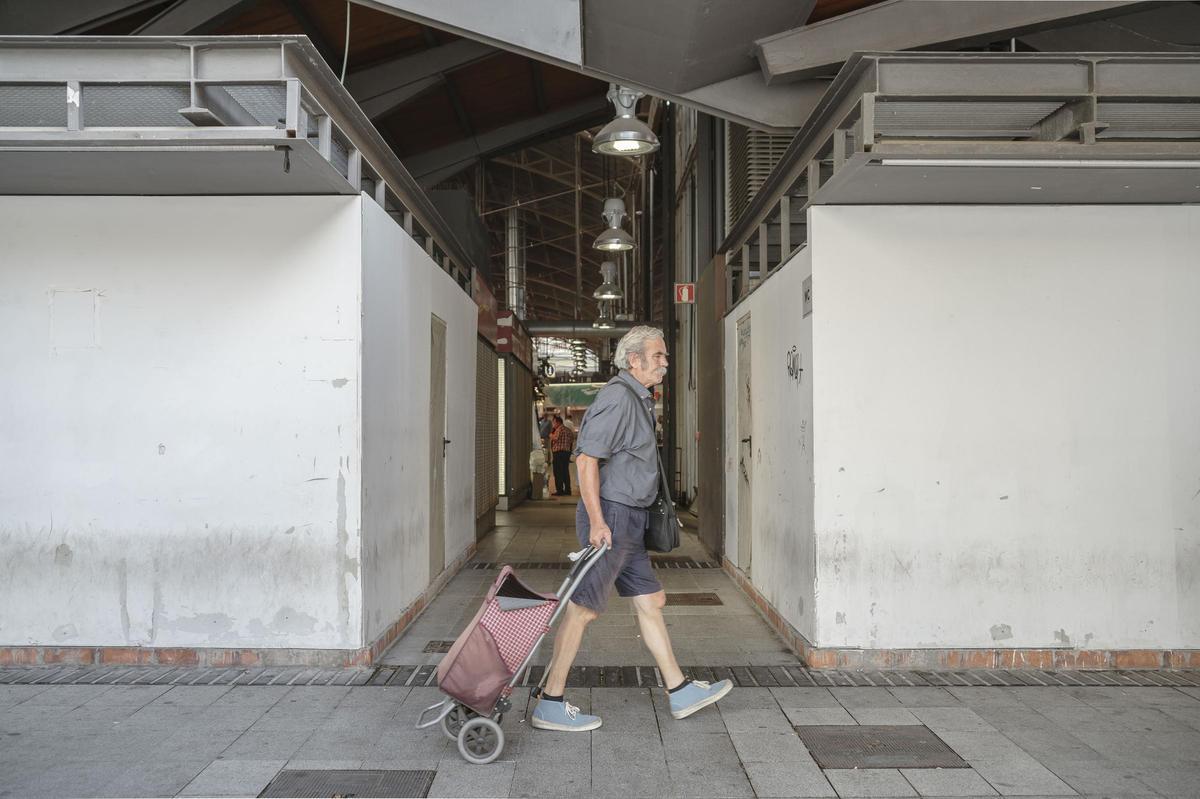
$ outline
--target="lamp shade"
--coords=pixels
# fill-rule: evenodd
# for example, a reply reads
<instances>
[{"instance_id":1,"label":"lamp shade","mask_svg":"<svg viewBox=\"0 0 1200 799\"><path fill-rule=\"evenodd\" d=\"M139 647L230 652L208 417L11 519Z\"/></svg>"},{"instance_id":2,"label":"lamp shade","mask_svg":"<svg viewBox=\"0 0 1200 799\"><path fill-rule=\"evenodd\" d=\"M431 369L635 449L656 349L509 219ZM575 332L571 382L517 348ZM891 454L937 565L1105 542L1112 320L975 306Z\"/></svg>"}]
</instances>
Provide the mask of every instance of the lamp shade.
<instances>
[{"instance_id":1,"label":"lamp shade","mask_svg":"<svg viewBox=\"0 0 1200 799\"><path fill-rule=\"evenodd\" d=\"M634 249L634 241L631 235L619 227L610 227L597 237L593 245L594 249L610 252L627 251Z\"/></svg>"},{"instance_id":2,"label":"lamp shade","mask_svg":"<svg viewBox=\"0 0 1200 799\"><path fill-rule=\"evenodd\" d=\"M602 128L593 140L593 152L606 155L624 155L639 156L655 152L660 146L658 138L645 123L633 116L618 116Z\"/></svg>"},{"instance_id":3,"label":"lamp shade","mask_svg":"<svg viewBox=\"0 0 1200 799\"><path fill-rule=\"evenodd\" d=\"M605 262L601 264L602 283L594 292L593 297L598 300L607 301L622 299L624 295L622 290L616 282L616 264L612 262ZM602 318L607 310L607 303L601 303L601 312Z\"/></svg>"}]
</instances>

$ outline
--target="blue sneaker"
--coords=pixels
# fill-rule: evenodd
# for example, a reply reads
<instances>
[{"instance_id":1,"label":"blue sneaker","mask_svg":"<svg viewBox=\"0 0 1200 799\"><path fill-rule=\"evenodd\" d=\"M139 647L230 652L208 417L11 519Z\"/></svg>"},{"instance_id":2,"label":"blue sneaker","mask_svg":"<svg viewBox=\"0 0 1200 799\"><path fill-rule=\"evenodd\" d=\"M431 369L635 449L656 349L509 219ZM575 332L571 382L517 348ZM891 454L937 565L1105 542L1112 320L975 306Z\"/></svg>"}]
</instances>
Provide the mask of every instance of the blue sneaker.
<instances>
[{"instance_id":1,"label":"blue sneaker","mask_svg":"<svg viewBox=\"0 0 1200 799\"><path fill-rule=\"evenodd\" d=\"M571 732L582 731L589 731L600 727L602 722L598 716L580 713L579 708L565 701L551 701L540 699L531 716L531 725L536 729Z\"/></svg>"},{"instance_id":2,"label":"blue sneaker","mask_svg":"<svg viewBox=\"0 0 1200 799\"><path fill-rule=\"evenodd\" d=\"M694 680L684 687L674 692L669 694L671 713L675 720L682 719L719 700L729 693L733 686L731 681L727 679L713 684L704 681Z\"/></svg>"}]
</instances>

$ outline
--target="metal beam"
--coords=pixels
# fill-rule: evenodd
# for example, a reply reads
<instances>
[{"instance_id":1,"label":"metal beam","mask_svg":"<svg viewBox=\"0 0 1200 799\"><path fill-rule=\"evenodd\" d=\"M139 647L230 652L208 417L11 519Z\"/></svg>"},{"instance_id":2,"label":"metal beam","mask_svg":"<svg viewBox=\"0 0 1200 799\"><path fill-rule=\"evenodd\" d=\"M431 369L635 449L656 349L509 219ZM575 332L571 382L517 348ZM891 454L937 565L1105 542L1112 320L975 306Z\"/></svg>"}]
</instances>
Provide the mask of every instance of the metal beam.
<instances>
[{"instance_id":1,"label":"metal beam","mask_svg":"<svg viewBox=\"0 0 1200 799\"><path fill-rule=\"evenodd\" d=\"M474 136L474 130L456 87L452 80L445 80L445 89L454 113L463 134L466 138L470 138Z\"/></svg>"},{"instance_id":2,"label":"metal beam","mask_svg":"<svg viewBox=\"0 0 1200 799\"><path fill-rule=\"evenodd\" d=\"M546 114L507 125L478 135L473 138L440 148L406 159L405 166L423 185L432 185L471 166L477 159L513 150L532 140L563 132L574 132L593 123L608 114L607 101L599 96Z\"/></svg>"},{"instance_id":3,"label":"metal beam","mask_svg":"<svg viewBox=\"0 0 1200 799\"><path fill-rule=\"evenodd\" d=\"M136 30L136 35L159 35L174 36L206 33L216 26L239 13L245 7L252 4L253 0L179 0Z\"/></svg>"},{"instance_id":4,"label":"metal beam","mask_svg":"<svg viewBox=\"0 0 1200 799\"><path fill-rule=\"evenodd\" d=\"M1137 0L1104 1L1084 0L1045 0L1041 2L1011 2L1007 0L885 0L885 2L758 40L755 44L762 73L769 86L833 73L855 51L896 51L941 45L954 45L1005 38L1016 33L1054 26L1067 19L1080 20L1119 13L1136 4Z\"/></svg>"},{"instance_id":5,"label":"metal beam","mask_svg":"<svg viewBox=\"0 0 1200 799\"><path fill-rule=\"evenodd\" d=\"M496 49L488 45L468 40L460 40L415 54L398 57L352 73L346 77L346 85L368 116L374 119L384 116L425 91L441 83L445 74L498 53Z\"/></svg>"},{"instance_id":6,"label":"metal beam","mask_svg":"<svg viewBox=\"0 0 1200 799\"><path fill-rule=\"evenodd\" d=\"M1200 30L1200 5L1193 3L1170 3L1165 5L1116 17L1027 34L1020 37L1022 42L1042 52L1200 52L1200 40L1195 36Z\"/></svg>"},{"instance_id":7,"label":"metal beam","mask_svg":"<svg viewBox=\"0 0 1200 799\"><path fill-rule=\"evenodd\" d=\"M302 33L308 36L310 40L333 71L340 72L341 50L326 38L317 24L300 0L282 0L286 9L300 27Z\"/></svg>"},{"instance_id":8,"label":"metal beam","mask_svg":"<svg viewBox=\"0 0 1200 799\"><path fill-rule=\"evenodd\" d=\"M547 109L544 82L541 69L541 65L537 60L529 59L529 65L533 91L537 110L539 114L544 114Z\"/></svg>"},{"instance_id":9,"label":"metal beam","mask_svg":"<svg viewBox=\"0 0 1200 799\"><path fill-rule=\"evenodd\" d=\"M75 0L71 2L23 2L17 0L0 3L0 30L7 35L48 35L81 33L102 24L109 23L140 12L160 3L163 0Z\"/></svg>"},{"instance_id":10,"label":"metal beam","mask_svg":"<svg viewBox=\"0 0 1200 799\"><path fill-rule=\"evenodd\" d=\"M789 131L803 126L829 85L829 80L819 79L772 86L765 85L761 73L756 71L687 92L680 101L699 107L712 115L750 119L755 120L751 127L772 132Z\"/></svg>"}]
</instances>

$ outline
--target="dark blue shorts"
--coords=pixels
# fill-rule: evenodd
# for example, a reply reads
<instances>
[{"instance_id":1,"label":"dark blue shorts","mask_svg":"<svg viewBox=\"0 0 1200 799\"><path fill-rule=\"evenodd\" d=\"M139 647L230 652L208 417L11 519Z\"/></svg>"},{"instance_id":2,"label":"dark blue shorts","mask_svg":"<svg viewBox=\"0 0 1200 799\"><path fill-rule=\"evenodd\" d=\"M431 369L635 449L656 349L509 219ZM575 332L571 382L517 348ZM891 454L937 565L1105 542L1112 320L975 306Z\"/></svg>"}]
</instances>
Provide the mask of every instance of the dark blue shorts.
<instances>
[{"instance_id":1,"label":"dark blue shorts","mask_svg":"<svg viewBox=\"0 0 1200 799\"><path fill-rule=\"evenodd\" d=\"M605 610L611 590L615 584L619 597L630 597L655 593L663 589L655 575L644 543L645 529L648 517L648 510L601 499L601 507L604 519L612 531L613 546L587 573L571 598L572 602L599 613ZM577 535L581 545L587 545L590 533L590 521L584 504L581 500L577 505L576 522Z\"/></svg>"}]
</instances>

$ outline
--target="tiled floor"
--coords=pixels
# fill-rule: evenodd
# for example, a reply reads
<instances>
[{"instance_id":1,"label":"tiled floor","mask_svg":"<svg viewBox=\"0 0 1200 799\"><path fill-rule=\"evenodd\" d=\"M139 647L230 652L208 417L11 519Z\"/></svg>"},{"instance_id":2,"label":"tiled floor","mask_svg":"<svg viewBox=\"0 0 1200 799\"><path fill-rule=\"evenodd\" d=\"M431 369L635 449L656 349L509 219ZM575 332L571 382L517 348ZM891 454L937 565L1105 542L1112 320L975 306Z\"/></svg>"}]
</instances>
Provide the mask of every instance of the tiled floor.
<instances>
[{"instance_id":1,"label":"tiled floor","mask_svg":"<svg viewBox=\"0 0 1200 799\"><path fill-rule=\"evenodd\" d=\"M503 721L507 742L501 758L488 766L469 766L439 730L414 730L417 714L440 697L435 688L223 686L76 686L0 685L0 797L257 796L280 769L429 769L437 772L430 796L551 797L697 797L1014 796L1195 797L1200 795L1200 688L738 688L717 705L680 722L670 718L662 691L633 688L579 689L568 698L605 719L602 728L587 734L533 732L525 722L528 691L514 693L515 709ZM958 753L970 768L820 769L795 732L794 724L856 724L923 724Z\"/></svg>"},{"instance_id":2,"label":"tiled floor","mask_svg":"<svg viewBox=\"0 0 1200 799\"><path fill-rule=\"evenodd\" d=\"M718 606L669 606L664 611L679 663L692 666L772 665L798 662L729 577L719 569L657 569L657 574L667 592L715 592L723 603ZM538 502L528 502L513 511L498 513L496 531L481 541L474 561L502 563L553 562L568 564L567 554L580 548L573 525L577 498L556 498ZM422 652L430 641L454 639L471 620L498 572L467 568L461 571L380 661L384 664L433 664L443 656ZM582 666L655 665L642 643L631 601L613 596L606 613L589 627L576 663ZM567 571L551 569L529 569L518 572L535 590L558 591ZM670 554L702 561L711 559L691 530L685 530L679 549ZM548 637L534 663L547 663L552 646L552 637Z\"/></svg>"}]
</instances>

